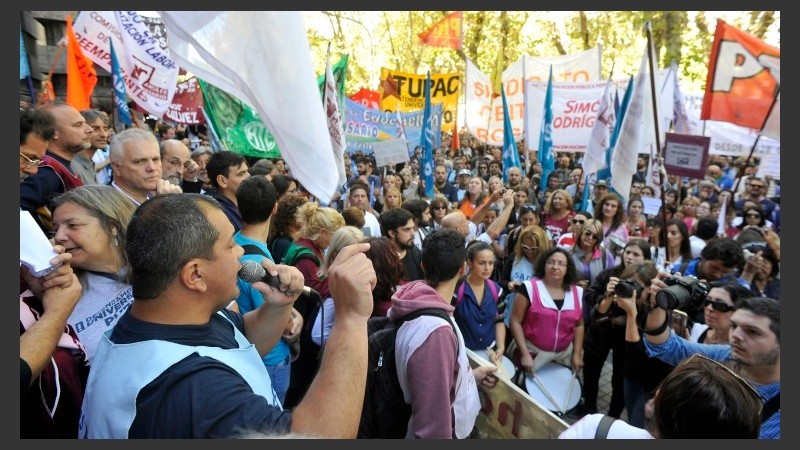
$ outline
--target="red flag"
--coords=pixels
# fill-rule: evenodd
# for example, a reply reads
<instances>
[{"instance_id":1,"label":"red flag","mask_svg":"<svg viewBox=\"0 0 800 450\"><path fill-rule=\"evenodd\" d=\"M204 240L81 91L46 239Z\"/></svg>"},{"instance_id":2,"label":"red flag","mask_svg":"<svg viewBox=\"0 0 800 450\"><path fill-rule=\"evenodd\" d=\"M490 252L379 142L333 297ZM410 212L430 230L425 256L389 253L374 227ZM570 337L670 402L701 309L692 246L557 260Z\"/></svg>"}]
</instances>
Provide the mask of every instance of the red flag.
<instances>
[{"instance_id":1,"label":"red flag","mask_svg":"<svg viewBox=\"0 0 800 450\"><path fill-rule=\"evenodd\" d=\"M362 104L364 106L374 109L380 109L379 103L380 103L380 92L370 90L362 87L359 91L348 97L352 100Z\"/></svg>"},{"instance_id":2,"label":"red flag","mask_svg":"<svg viewBox=\"0 0 800 450\"><path fill-rule=\"evenodd\" d=\"M724 121L755 129L761 129L779 88L780 82L780 49L769 45L759 38L729 25L718 18L710 60L701 114L701 119Z\"/></svg>"},{"instance_id":3,"label":"red flag","mask_svg":"<svg viewBox=\"0 0 800 450\"><path fill-rule=\"evenodd\" d=\"M458 50L462 48L461 37L462 11L456 11L451 13L438 22L434 24L424 32L418 34L420 44L438 47L450 48Z\"/></svg>"},{"instance_id":4,"label":"red flag","mask_svg":"<svg viewBox=\"0 0 800 450\"><path fill-rule=\"evenodd\" d=\"M67 43L67 88L66 103L80 111L91 107L90 99L97 81L97 77L93 62L87 57L83 53L77 40L73 29L71 16L67 14L67 29L66 33Z\"/></svg>"}]
</instances>

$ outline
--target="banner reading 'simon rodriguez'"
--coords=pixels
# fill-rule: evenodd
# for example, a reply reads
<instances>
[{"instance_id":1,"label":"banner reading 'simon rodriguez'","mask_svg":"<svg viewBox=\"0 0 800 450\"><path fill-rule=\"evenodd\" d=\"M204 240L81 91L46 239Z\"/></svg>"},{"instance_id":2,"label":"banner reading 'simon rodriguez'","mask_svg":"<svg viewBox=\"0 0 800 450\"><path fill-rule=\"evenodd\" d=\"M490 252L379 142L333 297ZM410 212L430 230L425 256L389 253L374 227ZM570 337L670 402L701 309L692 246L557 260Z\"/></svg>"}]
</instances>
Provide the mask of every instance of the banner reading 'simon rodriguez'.
<instances>
[{"instance_id":1,"label":"banner reading 'simon rodriguez'","mask_svg":"<svg viewBox=\"0 0 800 450\"><path fill-rule=\"evenodd\" d=\"M381 110L393 112L398 110L402 112L408 112L422 109L424 105L424 83L427 76L397 71L386 68L381 68L381 82L379 90ZM445 132L452 131L455 126L456 114L460 84L460 75L457 73L431 74L431 104L442 103L443 108L441 130Z\"/></svg>"}]
</instances>

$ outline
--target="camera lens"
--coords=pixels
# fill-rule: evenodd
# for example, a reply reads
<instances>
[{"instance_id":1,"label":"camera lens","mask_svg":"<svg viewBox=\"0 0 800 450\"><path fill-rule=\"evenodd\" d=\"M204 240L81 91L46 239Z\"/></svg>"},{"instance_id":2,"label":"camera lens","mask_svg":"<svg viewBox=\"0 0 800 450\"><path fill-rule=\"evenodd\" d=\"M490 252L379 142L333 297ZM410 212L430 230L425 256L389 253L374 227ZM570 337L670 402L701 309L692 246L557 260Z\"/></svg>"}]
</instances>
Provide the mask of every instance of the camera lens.
<instances>
[{"instance_id":1,"label":"camera lens","mask_svg":"<svg viewBox=\"0 0 800 450\"><path fill-rule=\"evenodd\" d=\"M635 287L631 283L624 281L620 281L614 288L614 293L619 297L625 298L629 298L633 296L635 292Z\"/></svg>"}]
</instances>

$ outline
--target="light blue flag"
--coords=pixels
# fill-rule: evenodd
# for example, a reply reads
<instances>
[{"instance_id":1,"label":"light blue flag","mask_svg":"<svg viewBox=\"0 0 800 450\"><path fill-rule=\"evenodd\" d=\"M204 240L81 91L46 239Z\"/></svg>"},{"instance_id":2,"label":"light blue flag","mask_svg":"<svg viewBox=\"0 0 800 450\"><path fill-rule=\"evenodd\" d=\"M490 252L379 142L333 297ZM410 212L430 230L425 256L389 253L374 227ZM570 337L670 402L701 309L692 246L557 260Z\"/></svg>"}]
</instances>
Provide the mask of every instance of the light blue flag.
<instances>
[{"instance_id":1,"label":"light blue flag","mask_svg":"<svg viewBox=\"0 0 800 450\"><path fill-rule=\"evenodd\" d=\"M550 173L554 171L555 167L554 154L552 138L553 112L552 102L553 96L553 91L552 66L551 64L550 71L544 104L544 110L540 135L539 139L538 160L542 167L542 172L540 182L540 192L545 192L547 188L547 179Z\"/></svg>"},{"instance_id":2,"label":"light blue flag","mask_svg":"<svg viewBox=\"0 0 800 450\"><path fill-rule=\"evenodd\" d=\"M131 126L132 123L129 108L127 102L125 83L113 45L112 40L109 40L110 48L111 68L114 96L114 103L117 110L117 115L120 122L126 126Z\"/></svg>"},{"instance_id":3,"label":"light blue flag","mask_svg":"<svg viewBox=\"0 0 800 450\"><path fill-rule=\"evenodd\" d=\"M421 167L423 178L425 185L425 193L429 200L435 196L433 172L434 168L433 149L435 140L434 135L438 130L434 130L433 116L431 112L430 83L431 85L430 71L428 71L426 81L424 87L424 99L423 120L421 134L420 144L422 148L422 156Z\"/></svg>"},{"instance_id":4,"label":"light blue flag","mask_svg":"<svg viewBox=\"0 0 800 450\"><path fill-rule=\"evenodd\" d=\"M588 202L590 194L589 191L590 179L590 175L585 175L585 181L583 190L581 203L580 207L578 211L584 212L588 210ZM577 190L577 185L576 188ZM592 212L594 211L589 211Z\"/></svg>"},{"instance_id":5,"label":"light blue flag","mask_svg":"<svg viewBox=\"0 0 800 450\"><path fill-rule=\"evenodd\" d=\"M23 39L22 33L20 28L20 79L28 77L31 75L29 63L26 50Z\"/></svg>"},{"instance_id":6,"label":"light blue flag","mask_svg":"<svg viewBox=\"0 0 800 450\"><path fill-rule=\"evenodd\" d=\"M508 183L508 172L510 168L515 167L521 168L518 150L514 138L513 129L510 120L506 97L503 86L501 84L501 90L503 106L504 124L503 165L503 182Z\"/></svg>"}]
</instances>

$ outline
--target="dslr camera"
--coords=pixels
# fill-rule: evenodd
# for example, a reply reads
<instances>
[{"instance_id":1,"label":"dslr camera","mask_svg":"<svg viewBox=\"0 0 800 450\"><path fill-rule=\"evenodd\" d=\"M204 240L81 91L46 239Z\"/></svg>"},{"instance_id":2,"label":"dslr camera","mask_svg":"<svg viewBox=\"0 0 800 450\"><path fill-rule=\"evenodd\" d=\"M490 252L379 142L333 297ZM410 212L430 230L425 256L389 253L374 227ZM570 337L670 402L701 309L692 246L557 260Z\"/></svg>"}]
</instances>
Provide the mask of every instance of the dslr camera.
<instances>
[{"instance_id":1,"label":"dslr camera","mask_svg":"<svg viewBox=\"0 0 800 450\"><path fill-rule=\"evenodd\" d=\"M667 310L680 309L686 311L690 311L700 309L710 289L709 285L693 276L683 276L679 277L672 277L664 279L664 283L669 287L656 292L656 303L663 309Z\"/></svg>"},{"instance_id":2,"label":"dslr camera","mask_svg":"<svg viewBox=\"0 0 800 450\"><path fill-rule=\"evenodd\" d=\"M625 298L638 297L644 288L635 280L631 279L622 280L617 283L614 288L614 294L621 298Z\"/></svg>"}]
</instances>

